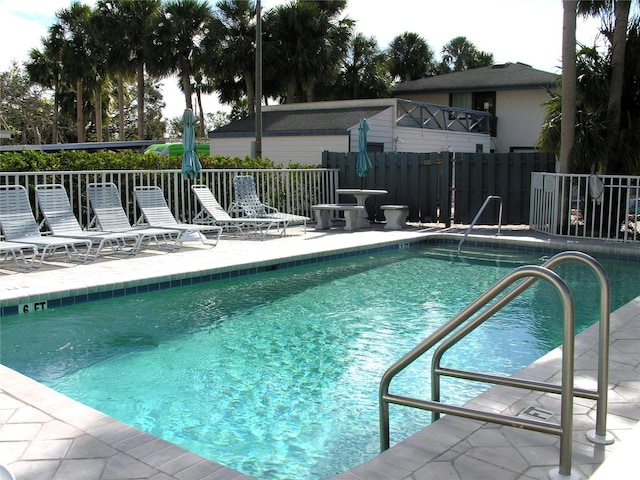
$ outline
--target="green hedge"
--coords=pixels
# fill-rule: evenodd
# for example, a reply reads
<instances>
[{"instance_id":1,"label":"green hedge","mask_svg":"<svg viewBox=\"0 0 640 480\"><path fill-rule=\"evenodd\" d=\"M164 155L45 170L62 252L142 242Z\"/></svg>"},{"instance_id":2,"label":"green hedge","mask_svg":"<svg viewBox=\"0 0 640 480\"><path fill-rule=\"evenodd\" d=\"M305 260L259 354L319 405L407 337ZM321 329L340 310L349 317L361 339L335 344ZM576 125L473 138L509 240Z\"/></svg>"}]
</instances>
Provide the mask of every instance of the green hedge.
<instances>
[{"instance_id":1,"label":"green hedge","mask_svg":"<svg viewBox=\"0 0 640 480\"><path fill-rule=\"evenodd\" d=\"M80 151L65 151L53 153L47 153L36 151L24 151L22 152L6 152L0 154L0 171L11 172L64 171L97 170L151 170L180 169L182 164L182 157L168 157L155 154L143 154L129 151L117 153L104 152L92 153ZM204 154L198 156L203 168L208 169L215 168L219 169L254 168L276 168L271 160L251 158L240 159L235 157L212 156Z\"/></svg>"}]
</instances>

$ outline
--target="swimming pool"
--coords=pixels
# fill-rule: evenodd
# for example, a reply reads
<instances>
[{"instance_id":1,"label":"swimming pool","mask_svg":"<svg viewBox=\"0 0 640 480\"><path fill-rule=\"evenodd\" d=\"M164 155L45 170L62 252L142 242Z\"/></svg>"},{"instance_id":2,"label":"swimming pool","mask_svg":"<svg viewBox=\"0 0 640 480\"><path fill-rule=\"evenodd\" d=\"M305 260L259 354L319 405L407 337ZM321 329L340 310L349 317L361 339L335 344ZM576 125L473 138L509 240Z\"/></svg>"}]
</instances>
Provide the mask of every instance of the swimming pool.
<instances>
[{"instance_id":1,"label":"swimming pool","mask_svg":"<svg viewBox=\"0 0 640 480\"><path fill-rule=\"evenodd\" d=\"M433 250L412 248L392 254L374 255L315 267L290 269L253 277L146 294L112 300L3 319L2 331L3 363L126 422L258 478L327 478L376 454L378 449L377 386L384 369L442 322L459 311L495 281L523 261L506 255L497 266L484 261L459 259L447 253L434 258ZM540 287L518 301L505 317L482 329L450 361L466 365L482 363L480 369L510 373L557 345L561 322L554 328L547 323L558 312L551 306L555 293ZM392 442L397 441L422 427L428 420L428 414L402 409L392 413ZM612 274L613 308L636 296L634 282ZM400 389L410 394L429 390L420 367L403 379ZM583 269L567 270L565 278L576 283L589 299L596 299ZM598 309L578 301L580 328L591 322L585 314ZM478 392L465 387L454 392L459 403ZM477 344L487 344L497 355L483 355ZM522 259L526 263L542 263L536 256ZM454 276L462 276L468 284L459 285ZM123 384L125 373L132 376L129 386ZM487 365L485 356L496 362ZM633 275L633 263L626 272Z\"/></svg>"}]
</instances>

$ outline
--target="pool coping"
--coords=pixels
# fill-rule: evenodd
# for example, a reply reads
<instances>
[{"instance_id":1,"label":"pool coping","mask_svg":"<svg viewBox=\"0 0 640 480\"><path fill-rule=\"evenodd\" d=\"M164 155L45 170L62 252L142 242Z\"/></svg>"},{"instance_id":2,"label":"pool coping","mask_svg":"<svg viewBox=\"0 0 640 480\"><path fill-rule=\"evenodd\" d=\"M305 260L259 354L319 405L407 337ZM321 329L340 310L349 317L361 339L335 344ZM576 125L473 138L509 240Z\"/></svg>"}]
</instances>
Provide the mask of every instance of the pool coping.
<instances>
[{"instance_id":1,"label":"pool coping","mask_svg":"<svg viewBox=\"0 0 640 480\"><path fill-rule=\"evenodd\" d=\"M39 290L30 284L25 294L25 285L0 290L0 317L22 313L21 306L45 302L52 308L171 288L180 287L262 273L269 270L290 268L357 256L394 250L413 244L457 244L461 237L460 229L444 229L435 231L426 231L421 235L357 246L349 246L310 253L300 253L285 257L257 260L238 261L231 265L211 267L192 268L190 272L174 273L170 272L154 273L144 272L129 278L125 276L117 281L93 281L92 285L57 285ZM494 235L487 236L477 233L467 237L464 247L480 248L486 246L498 247L530 253L550 254L575 249L588 253L619 260L640 260L640 248L627 244L593 241L586 239L582 241L530 236ZM77 265L78 269L92 265ZM137 259L121 259L130 262ZM32 277L34 272L28 272Z\"/></svg>"},{"instance_id":2,"label":"pool coping","mask_svg":"<svg viewBox=\"0 0 640 480\"><path fill-rule=\"evenodd\" d=\"M47 460L24 460L22 455L35 445L43 448L42 442L67 442L65 455L47 461L56 464L56 473L96 462L112 475L117 464L141 470L140 478L167 479L194 479L251 478L137 430L53 391L5 367L0 366L0 441L2 445L0 460L23 474L17 480L40 479L45 476L29 476L36 464L44 468ZM512 464L503 465L492 455L484 461L489 452L478 444L478 437L488 441L492 434L501 438L492 449L508 460L504 438L514 438L514 433L503 433L512 427L483 426L477 422L445 416L441 420L371 460L335 477L342 480L386 478L390 479L419 478L442 478L443 472L453 472L459 479L484 478L489 474L496 478L547 478L542 474L553 463L530 465L526 472L517 472ZM616 396L614 406L622 411L609 414L615 421L617 442L610 446L593 449L591 456L580 436L582 432L579 427L574 434L582 463L576 466L583 475L589 476L640 419L640 388L637 372L633 380L623 375L617 383L612 382L612 391L623 389L634 391L635 407L630 408ZM495 234L470 236L465 244L479 246L489 243L544 252L572 249L588 250L604 255L640 258L639 251L636 246L598 245L594 242L585 242L579 247L574 243L532 237L527 231L520 237L496 238ZM332 250L339 255L354 255L361 249L380 244L385 248L417 242L442 240L450 243L461 237L459 232L440 229L436 231L404 232L409 235L377 237L369 242L357 241L358 245L341 246ZM624 342L636 335L640 297L612 313L612 340ZM493 387L471 401L490 408L517 409L524 402L547 405L546 397L514 396L503 393L501 387ZM527 445L520 435L516 435L518 458L526 457L522 450L537 452L554 450L555 437L539 440L540 434L529 432L535 439L535 445ZM557 376L557 369L551 372L545 365L559 354L554 351L522 370L546 378ZM576 352L580 351L585 360L592 360L593 332L592 327L576 337ZM245 267L250 270L268 267L268 262L283 263L309 260L310 254L298 254L293 261L290 256L258 262L248 258ZM98 441L106 456L86 458L78 455L79 446ZM17 425L32 432L38 424L38 433L34 439L17 433ZM588 419L591 409L581 401L579 414ZM589 366L585 364L583 376L588 376ZM622 359L622 366L628 368L628 359ZM632 337L622 329L631 329ZM52 438L42 436L46 430ZM135 478L106 476L101 478ZM11 439L12 431L18 438ZM505 399L512 402L505 406Z\"/></svg>"},{"instance_id":3,"label":"pool coping","mask_svg":"<svg viewBox=\"0 0 640 480\"><path fill-rule=\"evenodd\" d=\"M22 277L27 282L0 290L0 317L22 313L18 311L20 305L41 302L47 302L51 307L55 307L95 301L127 295L184 286L257 274L270 270L290 268L321 263L334 260L398 249L400 245L424 242L424 237L414 235L401 241L391 240L356 246L351 246L280 256L268 259L259 259L235 260L232 265L214 266L205 265L192 267L188 272L175 273L164 269L158 272L136 271L124 272L122 277L116 281L108 280L102 281L94 279L91 285L86 285L82 280L68 283L49 285L44 288L34 285L31 281L35 272L25 272ZM198 248L200 245L192 245L191 254L203 254L207 249ZM75 271L91 268L92 263L73 265ZM118 261L134 262L145 259L137 258L118 259ZM0 286L3 279L0 275Z\"/></svg>"}]
</instances>

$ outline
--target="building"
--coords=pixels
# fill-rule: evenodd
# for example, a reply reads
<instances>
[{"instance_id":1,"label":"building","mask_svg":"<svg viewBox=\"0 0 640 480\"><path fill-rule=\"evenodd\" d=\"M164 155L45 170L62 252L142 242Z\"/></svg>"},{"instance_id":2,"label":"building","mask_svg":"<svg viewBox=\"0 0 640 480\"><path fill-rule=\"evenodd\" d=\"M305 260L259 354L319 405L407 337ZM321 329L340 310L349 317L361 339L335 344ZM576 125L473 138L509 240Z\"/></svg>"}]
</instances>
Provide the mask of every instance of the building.
<instances>
[{"instance_id":1,"label":"building","mask_svg":"<svg viewBox=\"0 0 640 480\"><path fill-rule=\"evenodd\" d=\"M491 152L502 153L533 150L540 135L546 111L543 104L551 99L551 93L557 86L560 76L533 68L523 63L507 63L424 78L396 85L393 91L394 96L415 101L488 112L492 116L491 133Z\"/></svg>"},{"instance_id":2,"label":"building","mask_svg":"<svg viewBox=\"0 0 640 480\"><path fill-rule=\"evenodd\" d=\"M367 149L372 152L422 152L445 151L466 152L489 151L490 144L489 129L489 115L485 112L474 112L467 109L459 109L394 98L302 103L263 107L262 130L262 157L271 159L276 164L286 165L293 163L312 165L320 165L322 151L348 152L358 151L358 126L361 119L366 118L370 128L367 138ZM212 131L208 135L212 154L244 158L255 154L255 114Z\"/></svg>"}]
</instances>

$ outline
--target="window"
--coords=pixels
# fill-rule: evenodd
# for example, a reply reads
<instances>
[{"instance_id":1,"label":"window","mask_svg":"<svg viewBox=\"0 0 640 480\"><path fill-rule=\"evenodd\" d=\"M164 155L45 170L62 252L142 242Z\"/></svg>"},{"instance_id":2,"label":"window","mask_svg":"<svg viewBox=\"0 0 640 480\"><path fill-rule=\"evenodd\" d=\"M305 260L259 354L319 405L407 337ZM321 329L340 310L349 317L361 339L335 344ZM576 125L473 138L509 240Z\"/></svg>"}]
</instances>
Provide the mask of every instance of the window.
<instances>
[{"instance_id":1,"label":"window","mask_svg":"<svg viewBox=\"0 0 640 480\"><path fill-rule=\"evenodd\" d=\"M451 107L476 110L486 112L490 114L489 123L489 128L491 137L496 137L497 133L496 102L496 91L486 91L484 92L458 92L450 93L449 98Z\"/></svg>"},{"instance_id":2,"label":"window","mask_svg":"<svg viewBox=\"0 0 640 480\"><path fill-rule=\"evenodd\" d=\"M495 115L496 109L496 91L486 91L484 92L456 92L450 93L449 98L450 106L455 108L468 109L490 113L489 124L490 135L494 138L497 134L497 119Z\"/></svg>"},{"instance_id":3,"label":"window","mask_svg":"<svg viewBox=\"0 0 640 480\"><path fill-rule=\"evenodd\" d=\"M495 90L490 92L454 92L449 95L450 106L456 108L469 109L487 112L494 116L496 111L495 107L496 101L496 94Z\"/></svg>"},{"instance_id":4,"label":"window","mask_svg":"<svg viewBox=\"0 0 640 480\"><path fill-rule=\"evenodd\" d=\"M472 92L464 92L460 93L450 93L450 104L449 106L457 108L468 109L472 109Z\"/></svg>"},{"instance_id":5,"label":"window","mask_svg":"<svg viewBox=\"0 0 640 480\"><path fill-rule=\"evenodd\" d=\"M496 92L495 91L491 92L476 92L471 95L473 95L472 108L475 110L487 112L494 116L496 111L495 107L496 101Z\"/></svg>"}]
</instances>

